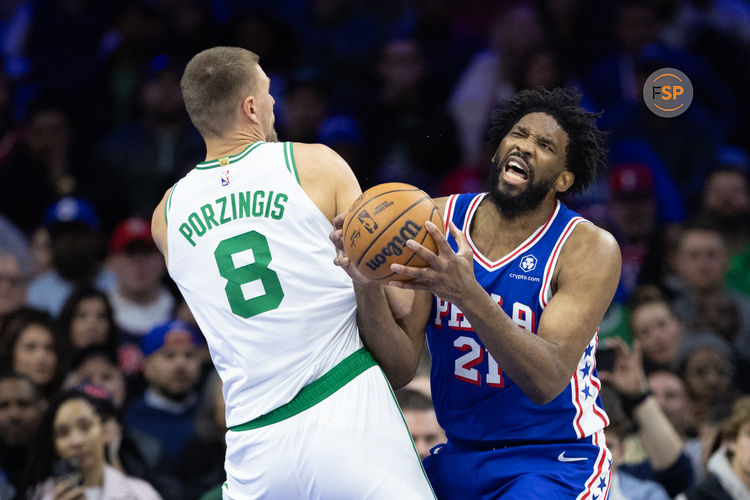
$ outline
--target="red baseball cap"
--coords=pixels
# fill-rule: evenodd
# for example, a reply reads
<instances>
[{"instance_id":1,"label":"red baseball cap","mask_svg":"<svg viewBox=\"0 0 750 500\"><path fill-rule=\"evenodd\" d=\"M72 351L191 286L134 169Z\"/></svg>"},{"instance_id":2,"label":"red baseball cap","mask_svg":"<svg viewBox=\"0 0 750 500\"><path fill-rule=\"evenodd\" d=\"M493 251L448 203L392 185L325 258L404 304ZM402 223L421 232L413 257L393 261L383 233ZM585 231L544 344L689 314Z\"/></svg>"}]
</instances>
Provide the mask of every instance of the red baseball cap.
<instances>
[{"instance_id":1,"label":"red baseball cap","mask_svg":"<svg viewBox=\"0 0 750 500\"><path fill-rule=\"evenodd\" d=\"M614 165L610 173L609 182L610 194L613 199L640 199L654 196L654 184L653 175L649 167L642 163L637 163L621 163Z\"/></svg>"},{"instance_id":2,"label":"red baseball cap","mask_svg":"<svg viewBox=\"0 0 750 500\"><path fill-rule=\"evenodd\" d=\"M132 217L120 222L116 227L113 233L110 243L110 253L119 253L125 251L130 244L137 242L141 242L152 246L156 249L151 232L150 223L145 219L138 217Z\"/></svg>"}]
</instances>

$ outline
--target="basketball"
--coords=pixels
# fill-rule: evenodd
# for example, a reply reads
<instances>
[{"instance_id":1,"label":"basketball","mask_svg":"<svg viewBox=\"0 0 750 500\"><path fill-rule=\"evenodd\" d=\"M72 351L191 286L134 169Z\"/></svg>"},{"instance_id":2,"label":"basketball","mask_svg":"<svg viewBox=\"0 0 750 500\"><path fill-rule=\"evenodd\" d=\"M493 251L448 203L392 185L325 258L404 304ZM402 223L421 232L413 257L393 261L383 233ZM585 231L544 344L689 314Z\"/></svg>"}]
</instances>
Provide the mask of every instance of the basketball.
<instances>
[{"instance_id":1,"label":"basketball","mask_svg":"<svg viewBox=\"0 0 750 500\"><path fill-rule=\"evenodd\" d=\"M429 220L444 232L442 218L438 208L427 193L412 185L401 183L385 183L370 188L357 198L347 213L343 225L343 243L347 255L363 275L372 280L395 280L402 281L412 279L410 276L393 273L390 268L391 263L417 267L424 267L428 265L424 259L406 246L406 240L413 239L437 254L436 243L423 224Z\"/></svg>"}]
</instances>

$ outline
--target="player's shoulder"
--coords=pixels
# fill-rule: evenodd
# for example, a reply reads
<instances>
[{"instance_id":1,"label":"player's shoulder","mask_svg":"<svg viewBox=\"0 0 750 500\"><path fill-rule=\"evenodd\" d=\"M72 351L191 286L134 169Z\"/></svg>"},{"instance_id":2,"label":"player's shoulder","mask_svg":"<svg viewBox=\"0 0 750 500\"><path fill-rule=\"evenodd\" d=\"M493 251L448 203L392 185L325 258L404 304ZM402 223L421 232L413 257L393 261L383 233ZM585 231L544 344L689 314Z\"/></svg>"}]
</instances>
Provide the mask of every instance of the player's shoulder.
<instances>
[{"instance_id":1,"label":"player's shoulder","mask_svg":"<svg viewBox=\"0 0 750 500\"><path fill-rule=\"evenodd\" d=\"M295 163L301 177L315 178L336 177L343 175L350 175L351 169L341 156L328 146L317 143L305 143L293 142L292 147Z\"/></svg>"},{"instance_id":2,"label":"player's shoulder","mask_svg":"<svg viewBox=\"0 0 750 500\"><path fill-rule=\"evenodd\" d=\"M327 146L319 143L311 143L291 142L295 157L315 162L324 162L333 160L337 161L341 159L341 158L334 150Z\"/></svg>"},{"instance_id":3,"label":"player's shoulder","mask_svg":"<svg viewBox=\"0 0 750 500\"><path fill-rule=\"evenodd\" d=\"M572 255L576 258L586 257L593 264L620 261L620 248L614 236L606 230L589 221L584 221L583 223L577 224L564 248L564 254Z\"/></svg>"}]
</instances>

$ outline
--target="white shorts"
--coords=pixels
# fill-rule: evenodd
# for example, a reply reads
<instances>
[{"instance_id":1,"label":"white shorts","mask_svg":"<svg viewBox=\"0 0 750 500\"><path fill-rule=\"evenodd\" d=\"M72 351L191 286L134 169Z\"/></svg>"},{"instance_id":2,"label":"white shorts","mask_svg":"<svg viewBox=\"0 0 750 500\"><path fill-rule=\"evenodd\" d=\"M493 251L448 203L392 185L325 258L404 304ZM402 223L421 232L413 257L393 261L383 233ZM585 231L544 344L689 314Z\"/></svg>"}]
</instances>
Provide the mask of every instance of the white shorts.
<instances>
[{"instance_id":1,"label":"white shorts","mask_svg":"<svg viewBox=\"0 0 750 500\"><path fill-rule=\"evenodd\" d=\"M298 414L276 423L250 430L228 431L226 436L227 450L225 465L228 481L223 489L223 500L266 499L344 499L348 500L371 499L406 500L435 498L390 387L379 366L372 366L322 401Z\"/></svg>"}]
</instances>

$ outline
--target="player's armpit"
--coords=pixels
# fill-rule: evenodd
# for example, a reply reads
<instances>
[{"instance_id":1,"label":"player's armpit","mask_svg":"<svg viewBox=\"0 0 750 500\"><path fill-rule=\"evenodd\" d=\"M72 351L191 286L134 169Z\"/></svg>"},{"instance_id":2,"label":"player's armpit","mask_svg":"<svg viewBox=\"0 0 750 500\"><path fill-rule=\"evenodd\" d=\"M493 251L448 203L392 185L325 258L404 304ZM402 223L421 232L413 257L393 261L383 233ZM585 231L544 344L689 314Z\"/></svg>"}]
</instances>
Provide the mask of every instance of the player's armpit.
<instances>
[{"instance_id":1,"label":"player's armpit","mask_svg":"<svg viewBox=\"0 0 750 500\"><path fill-rule=\"evenodd\" d=\"M619 280L621 261L620 251L616 241L609 233L591 224L583 223L578 226L563 247L555 272L552 296L541 317L538 332L539 336L557 345L561 359L567 369L568 377L574 372L581 355L596 331L614 295Z\"/></svg>"}]
</instances>

